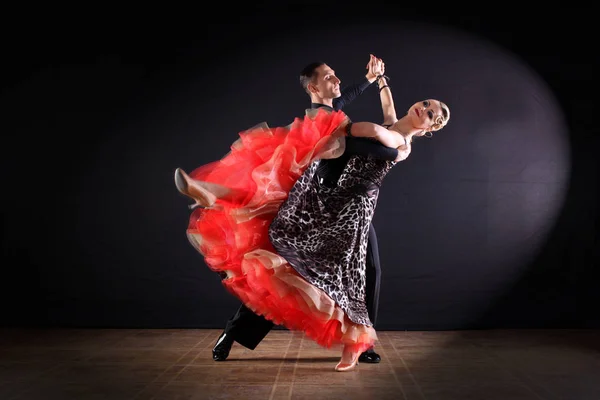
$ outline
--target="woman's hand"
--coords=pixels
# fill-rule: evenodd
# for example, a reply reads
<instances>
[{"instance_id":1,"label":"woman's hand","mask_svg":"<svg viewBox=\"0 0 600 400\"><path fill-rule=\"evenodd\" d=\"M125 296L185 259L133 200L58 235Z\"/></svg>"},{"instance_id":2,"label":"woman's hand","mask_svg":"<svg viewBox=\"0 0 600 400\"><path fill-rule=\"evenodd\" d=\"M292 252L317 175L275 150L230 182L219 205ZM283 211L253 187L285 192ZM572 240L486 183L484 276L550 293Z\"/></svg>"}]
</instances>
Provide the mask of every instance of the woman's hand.
<instances>
[{"instance_id":1,"label":"woman's hand","mask_svg":"<svg viewBox=\"0 0 600 400\"><path fill-rule=\"evenodd\" d=\"M372 55L373 59L372 67L372 71L376 76L380 76L384 75L385 71L385 66L384 62L380 59Z\"/></svg>"},{"instance_id":2,"label":"woman's hand","mask_svg":"<svg viewBox=\"0 0 600 400\"><path fill-rule=\"evenodd\" d=\"M369 62L366 67L368 70L367 77L371 83L378 77L376 76L384 75L385 69L385 65L382 60L378 58L371 54Z\"/></svg>"}]
</instances>

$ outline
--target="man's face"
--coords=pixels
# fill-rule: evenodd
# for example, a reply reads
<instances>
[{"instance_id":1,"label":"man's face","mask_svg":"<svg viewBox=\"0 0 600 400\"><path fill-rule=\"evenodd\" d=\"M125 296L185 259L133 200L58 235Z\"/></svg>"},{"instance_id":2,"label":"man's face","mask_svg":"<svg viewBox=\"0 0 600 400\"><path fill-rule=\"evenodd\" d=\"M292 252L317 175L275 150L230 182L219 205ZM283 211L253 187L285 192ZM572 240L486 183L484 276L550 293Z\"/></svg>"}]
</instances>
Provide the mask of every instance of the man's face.
<instances>
[{"instance_id":1,"label":"man's face","mask_svg":"<svg viewBox=\"0 0 600 400\"><path fill-rule=\"evenodd\" d=\"M310 86L311 92L316 94L323 99L333 99L341 96L340 86L341 80L336 77L335 71L325 64L317 68L316 71L317 75L314 81Z\"/></svg>"}]
</instances>

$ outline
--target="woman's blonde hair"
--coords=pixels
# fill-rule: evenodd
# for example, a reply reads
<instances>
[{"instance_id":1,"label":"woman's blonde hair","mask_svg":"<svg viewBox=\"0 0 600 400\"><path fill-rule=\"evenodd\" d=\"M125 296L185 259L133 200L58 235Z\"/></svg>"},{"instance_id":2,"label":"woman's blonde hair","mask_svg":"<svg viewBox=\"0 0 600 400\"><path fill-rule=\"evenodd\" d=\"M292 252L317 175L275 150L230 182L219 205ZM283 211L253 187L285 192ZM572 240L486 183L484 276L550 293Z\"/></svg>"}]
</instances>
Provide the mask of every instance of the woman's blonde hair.
<instances>
[{"instance_id":1,"label":"woman's blonde hair","mask_svg":"<svg viewBox=\"0 0 600 400\"><path fill-rule=\"evenodd\" d=\"M438 115L435 119L433 124L431 127L431 131L436 131L443 128L448 122L450 117L450 112L448 106L444 103L440 101L440 105L442 110L442 115Z\"/></svg>"}]
</instances>

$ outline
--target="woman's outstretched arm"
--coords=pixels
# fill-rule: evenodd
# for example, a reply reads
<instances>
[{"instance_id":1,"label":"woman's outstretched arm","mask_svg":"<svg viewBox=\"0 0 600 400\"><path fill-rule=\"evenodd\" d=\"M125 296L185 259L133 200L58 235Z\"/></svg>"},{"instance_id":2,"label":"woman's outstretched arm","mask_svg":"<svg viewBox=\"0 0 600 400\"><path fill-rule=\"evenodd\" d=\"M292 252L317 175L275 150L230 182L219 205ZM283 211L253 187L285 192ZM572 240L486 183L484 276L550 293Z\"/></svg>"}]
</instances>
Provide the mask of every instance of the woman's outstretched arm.
<instances>
[{"instance_id":1,"label":"woman's outstretched arm","mask_svg":"<svg viewBox=\"0 0 600 400\"><path fill-rule=\"evenodd\" d=\"M397 117L394 105L394 103L390 87L389 86L385 77L382 76L377 80L378 84L379 92L381 102L383 117L383 126L390 126L397 122Z\"/></svg>"},{"instance_id":2,"label":"woman's outstretched arm","mask_svg":"<svg viewBox=\"0 0 600 400\"><path fill-rule=\"evenodd\" d=\"M398 133L389 130L380 125L369 122L355 122L349 127L349 136L374 138L386 146L392 148L397 148L400 146L405 144L403 137Z\"/></svg>"}]
</instances>

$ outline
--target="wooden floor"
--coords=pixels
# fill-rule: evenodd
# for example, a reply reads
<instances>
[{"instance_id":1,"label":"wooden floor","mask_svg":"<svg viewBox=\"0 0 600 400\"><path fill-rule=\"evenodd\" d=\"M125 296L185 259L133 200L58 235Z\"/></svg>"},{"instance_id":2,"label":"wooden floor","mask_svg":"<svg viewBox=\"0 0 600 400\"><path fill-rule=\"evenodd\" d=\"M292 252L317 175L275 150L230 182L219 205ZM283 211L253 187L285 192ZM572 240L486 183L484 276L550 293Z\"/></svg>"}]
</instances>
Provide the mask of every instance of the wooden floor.
<instances>
[{"instance_id":1,"label":"wooden floor","mask_svg":"<svg viewBox=\"0 0 600 400\"><path fill-rule=\"evenodd\" d=\"M340 373L333 369L339 357L339 350L323 350L300 334L279 330L272 331L256 350L250 351L235 343L227 362L214 362L211 357L211 350L220 330L28 330L0 329L0 399L78 399L170 399L373 399L508 400L531 399L600 400L600 331L548 330L465 331L453 332L378 332L377 351L383 356L380 364L360 364L355 371Z\"/></svg>"}]
</instances>

